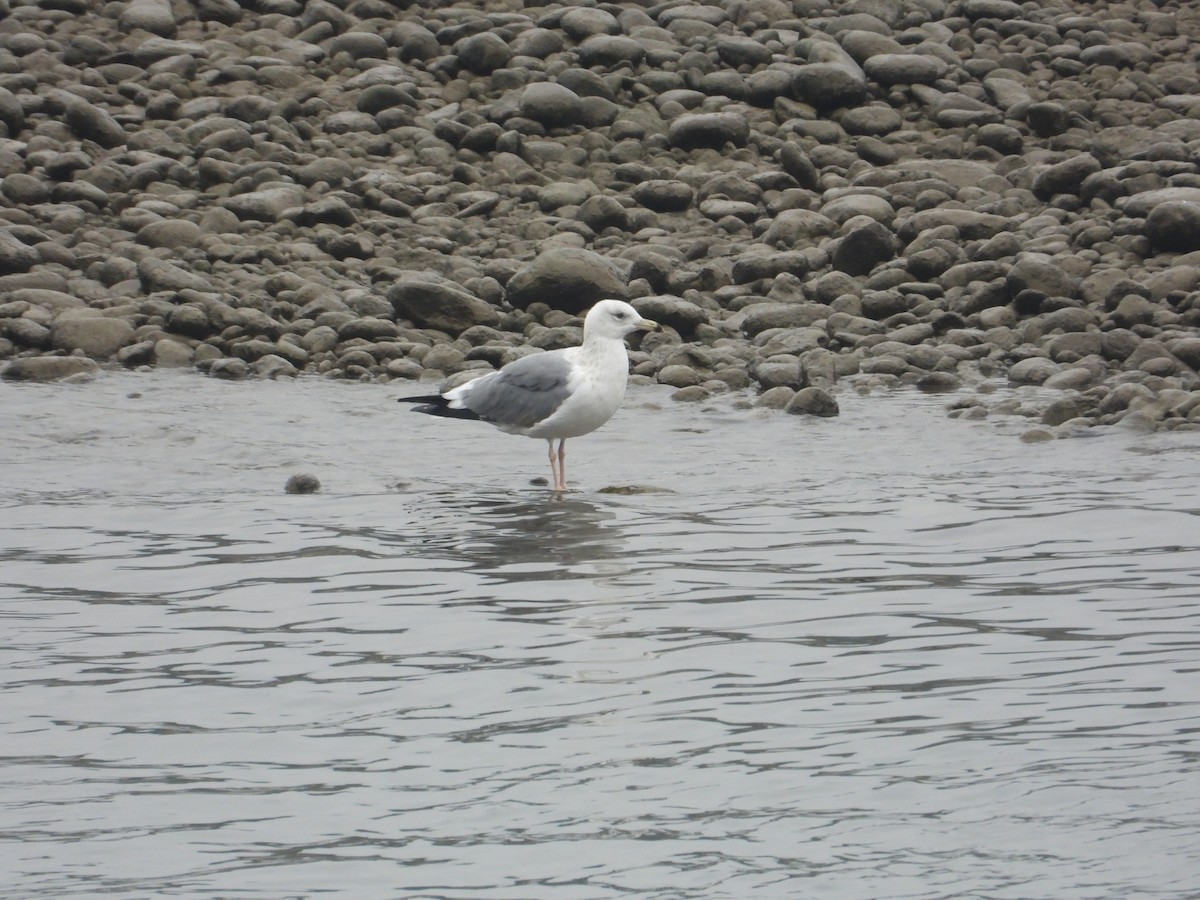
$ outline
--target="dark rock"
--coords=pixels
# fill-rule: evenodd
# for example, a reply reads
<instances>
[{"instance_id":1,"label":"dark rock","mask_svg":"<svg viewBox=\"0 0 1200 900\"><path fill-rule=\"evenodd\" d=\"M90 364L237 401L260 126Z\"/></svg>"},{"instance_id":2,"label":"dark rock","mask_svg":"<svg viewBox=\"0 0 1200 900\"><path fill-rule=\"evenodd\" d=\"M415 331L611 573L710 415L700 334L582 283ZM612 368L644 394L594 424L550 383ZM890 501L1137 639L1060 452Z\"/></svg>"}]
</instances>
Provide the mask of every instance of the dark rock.
<instances>
[{"instance_id":1,"label":"dark rock","mask_svg":"<svg viewBox=\"0 0 1200 900\"><path fill-rule=\"evenodd\" d=\"M1101 170L1101 166L1098 160L1089 154L1081 154L1053 165L1040 173L1035 179L1033 185L1033 192L1040 200L1048 200L1059 194L1078 194L1085 179Z\"/></svg>"},{"instance_id":2,"label":"dark rock","mask_svg":"<svg viewBox=\"0 0 1200 900\"><path fill-rule=\"evenodd\" d=\"M127 138L125 130L107 111L80 97L69 95L64 98L64 120L69 128L81 139L93 141L102 147L111 149L125 145Z\"/></svg>"},{"instance_id":3,"label":"dark rock","mask_svg":"<svg viewBox=\"0 0 1200 900\"><path fill-rule=\"evenodd\" d=\"M691 337L699 326L708 322L708 315L705 310L693 303L677 297L661 295L638 298L632 302L636 309L646 318L673 329L686 338Z\"/></svg>"},{"instance_id":4,"label":"dark rock","mask_svg":"<svg viewBox=\"0 0 1200 900\"><path fill-rule=\"evenodd\" d=\"M682 212L692 205L695 195L693 189L684 182L664 179L650 179L635 186L631 193L636 202L656 212Z\"/></svg>"},{"instance_id":5,"label":"dark rock","mask_svg":"<svg viewBox=\"0 0 1200 900\"><path fill-rule=\"evenodd\" d=\"M808 55L808 63L797 67L792 82L792 90L796 97L822 109L856 105L868 96L868 78L852 57L835 44L815 41Z\"/></svg>"},{"instance_id":6,"label":"dark rock","mask_svg":"<svg viewBox=\"0 0 1200 900\"><path fill-rule=\"evenodd\" d=\"M166 327L168 331L188 337L202 340L210 335L213 331L213 327L205 310L199 306L188 304L172 307L166 318Z\"/></svg>"},{"instance_id":7,"label":"dark rock","mask_svg":"<svg viewBox=\"0 0 1200 900\"><path fill-rule=\"evenodd\" d=\"M291 494L309 494L319 492L321 488L321 484L319 480L316 476L309 473L298 473L289 477L285 485L285 492Z\"/></svg>"},{"instance_id":8,"label":"dark rock","mask_svg":"<svg viewBox=\"0 0 1200 900\"><path fill-rule=\"evenodd\" d=\"M749 124L745 118L731 113L702 113L681 116L671 124L668 134L668 139L673 146L688 150L704 148L721 149L728 144L739 146L745 145L749 137Z\"/></svg>"},{"instance_id":9,"label":"dark rock","mask_svg":"<svg viewBox=\"0 0 1200 900\"><path fill-rule=\"evenodd\" d=\"M492 306L452 283L434 276L413 275L405 278L387 290L387 298L394 308L397 317L410 319L419 325L456 334L474 325L495 325L499 323L499 314Z\"/></svg>"},{"instance_id":10,"label":"dark rock","mask_svg":"<svg viewBox=\"0 0 1200 900\"><path fill-rule=\"evenodd\" d=\"M873 55L863 63L863 71L868 78L885 86L900 84L931 84L945 75L948 69L948 64L938 57L915 54L899 53Z\"/></svg>"},{"instance_id":11,"label":"dark rock","mask_svg":"<svg viewBox=\"0 0 1200 900\"><path fill-rule=\"evenodd\" d=\"M511 48L501 37L489 30L465 38L455 44L454 51L461 65L469 70L478 74L488 74L507 65L513 56Z\"/></svg>"},{"instance_id":12,"label":"dark rock","mask_svg":"<svg viewBox=\"0 0 1200 900\"><path fill-rule=\"evenodd\" d=\"M585 310L600 300L610 298L625 299L627 286L615 267L606 259L593 251L570 248L555 248L541 254L514 274L507 284L507 299L513 306L524 309L536 302L574 314Z\"/></svg>"},{"instance_id":13,"label":"dark rock","mask_svg":"<svg viewBox=\"0 0 1200 900\"><path fill-rule=\"evenodd\" d=\"M1153 247L1160 251L1187 253L1200 249L1200 202L1178 201L1168 201L1156 205L1146 217L1145 232Z\"/></svg>"},{"instance_id":14,"label":"dark rock","mask_svg":"<svg viewBox=\"0 0 1200 900\"><path fill-rule=\"evenodd\" d=\"M631 66L638 66L645 57L645 49L640 42L628 37L616 35L595 35L584 40L577 49L580 62L586 68L598 66L611 67L627 64Z\"/></svg>"},{"instance_id":15,"label":"dark rock","mask_svg":"<svg viewBox=\"0 0 1200 900\"><path fill-rule=\"evenodd\" d=\"M1068 108L1060 104L1052 102L1038 102L1029 106L1026 112L1027 121L1036 134L1042 137L1050 137L1061 134L1069 128L1071 123L1071 114Z\"/></svg>"},{"instance_id":16,"label":"dark rock","mask_svg":"<svg viewBox=\"0 0 1200 900\"><path fill-rule=\"evenodd\" d=\"M0 274L20 273L28 271L40 262L40 254L35 250L13 236L6 230L0 228Z\"/></svg>"},{"instance_id":17,"label":"dark rock","mask_svg":"<svg viewBox=\"0 0 1200 900\"><path fill-rule=\"evenodd\" d=\"M25 118L24 109L16 96L8 88L0 87L0 123L6 128L9 135L14 136L20 133L25 128Z\"/></svg>"},{"instance_id":18,"label":"dark rock","mask_svg":"<svg viewBox=\"0 0 1200 900\"><path fill-rule=\"evenodd\" d=\"M849 230L839 241L833 253L833 267L850 275L864 275L870 273L878 264L895 258L898 241L892 231L878 221L864 217L852 221L860 223Z\"/></svg>"}]
</instances>

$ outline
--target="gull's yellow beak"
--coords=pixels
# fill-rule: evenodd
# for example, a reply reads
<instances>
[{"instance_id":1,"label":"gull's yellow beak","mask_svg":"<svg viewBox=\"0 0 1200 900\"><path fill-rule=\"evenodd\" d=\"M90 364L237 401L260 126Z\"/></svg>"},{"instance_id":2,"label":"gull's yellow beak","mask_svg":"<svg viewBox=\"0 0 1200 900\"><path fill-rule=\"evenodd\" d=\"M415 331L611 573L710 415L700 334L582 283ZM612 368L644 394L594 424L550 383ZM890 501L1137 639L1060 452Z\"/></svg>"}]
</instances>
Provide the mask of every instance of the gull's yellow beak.
<instances>
[{"instance_id":1,"label":"gull's yellow beak","mask_svg":"<svg viewBox=\"0 0 1200 900\"><path fill-rule=\"evenodd\" d=\"M641 330L652 331L661 331L662 327L660 324L652 320L642 318L636 323L636 327Z\"/></svg>"}]
</instances>

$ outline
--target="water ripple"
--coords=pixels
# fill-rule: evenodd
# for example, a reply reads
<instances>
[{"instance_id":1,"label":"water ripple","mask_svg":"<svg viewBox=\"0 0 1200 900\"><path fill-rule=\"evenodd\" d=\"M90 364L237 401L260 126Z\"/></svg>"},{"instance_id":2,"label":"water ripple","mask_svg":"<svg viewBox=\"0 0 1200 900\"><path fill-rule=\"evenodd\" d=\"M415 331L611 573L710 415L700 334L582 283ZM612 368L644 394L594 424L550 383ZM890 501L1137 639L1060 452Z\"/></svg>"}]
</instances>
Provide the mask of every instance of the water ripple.
<instances>
[{"instance_id":1,"label":"water ripple","mask_svg":"<svg viewBox=\"0 0 1200 900\"><path fill-rule=\"evenodd\" d=\"M586 490L558 498L519 484L528 445L474 446L422 422L405 439L402 465L387 427L386 389L308 381L237 386L147 375L132 399L126 378L101 379L80 411L75 388L35 392L41 411L0 476L0 612L6 632L0 688L4 768L0 831L8 897L156 896L653 897L1190 897L1200 856L1200 551L1194 437L1112 435L1027 447L983 424L948 423L927 398L911 394L848 405L841 420L801 425L727 407L698 420L694 410L636 398L612 429L580 443L578 466L601 484L635 482L640 433L673 434L654 448L665 492L623 495ZM323 494L282 495L279 448L322 473ZM185 420L173 402L184 385L196 402ZM306 429L300 409L330 426Z\"/></svg>"}]
</instances>

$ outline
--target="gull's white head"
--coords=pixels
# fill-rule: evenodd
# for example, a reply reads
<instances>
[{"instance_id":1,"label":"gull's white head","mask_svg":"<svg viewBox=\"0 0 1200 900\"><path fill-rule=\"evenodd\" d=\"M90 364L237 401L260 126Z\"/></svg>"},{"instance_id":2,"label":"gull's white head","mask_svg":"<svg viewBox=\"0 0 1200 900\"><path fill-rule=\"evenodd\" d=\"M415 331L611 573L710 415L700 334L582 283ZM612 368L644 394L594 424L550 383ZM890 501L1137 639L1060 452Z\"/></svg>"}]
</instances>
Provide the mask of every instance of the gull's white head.
<instances>
[{"instance_id":1,"label":"gull's white head","mask_svg":"<svg viewBox=\"0 0 1200 900\"><path fill-rule=\"evenodd\" d=\"M629 333L639 330L660 330L660 324L642 317L633 306L626 302L612 299L607 299L599 302L590 309L585 318L584 327L585 339L590 336L622 339Z\"/></svg>"}]
</instances>

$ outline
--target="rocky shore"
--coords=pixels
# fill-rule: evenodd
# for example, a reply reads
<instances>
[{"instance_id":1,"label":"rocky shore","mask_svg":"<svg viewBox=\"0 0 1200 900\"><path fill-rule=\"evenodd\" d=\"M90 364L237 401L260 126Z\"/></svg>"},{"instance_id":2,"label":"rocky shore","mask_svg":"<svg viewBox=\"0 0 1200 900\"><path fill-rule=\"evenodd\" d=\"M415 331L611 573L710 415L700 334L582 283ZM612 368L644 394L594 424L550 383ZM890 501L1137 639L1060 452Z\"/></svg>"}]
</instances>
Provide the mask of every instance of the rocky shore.
<instances>
[{"instance_id":1,"label":"rocky shore","mask_svg":"<svg viewBox=\"0 0 1200 900\"><path fill-rule=\"evenodd\" d=\"M283 377L307 372L348 379L440 381L579 340L579 313L601 297L623 297L667 327L632 351L634 377L672 386L681 403L741 390L750 402L802 414L836 415L838 392L906 384L946 393L951 416L1026 415L1044 437L1120 421L1146 428L1200 429L1200 8L1187 0L1110 2L978 0L742 0L554 4L283 0L129 0L0 0L0 374L9 379L85 378L99 367L195 367L213 377ZM999 379L1051 388L1023 401L996 402L986 389Z\"/></svg>"}]
</instances>

